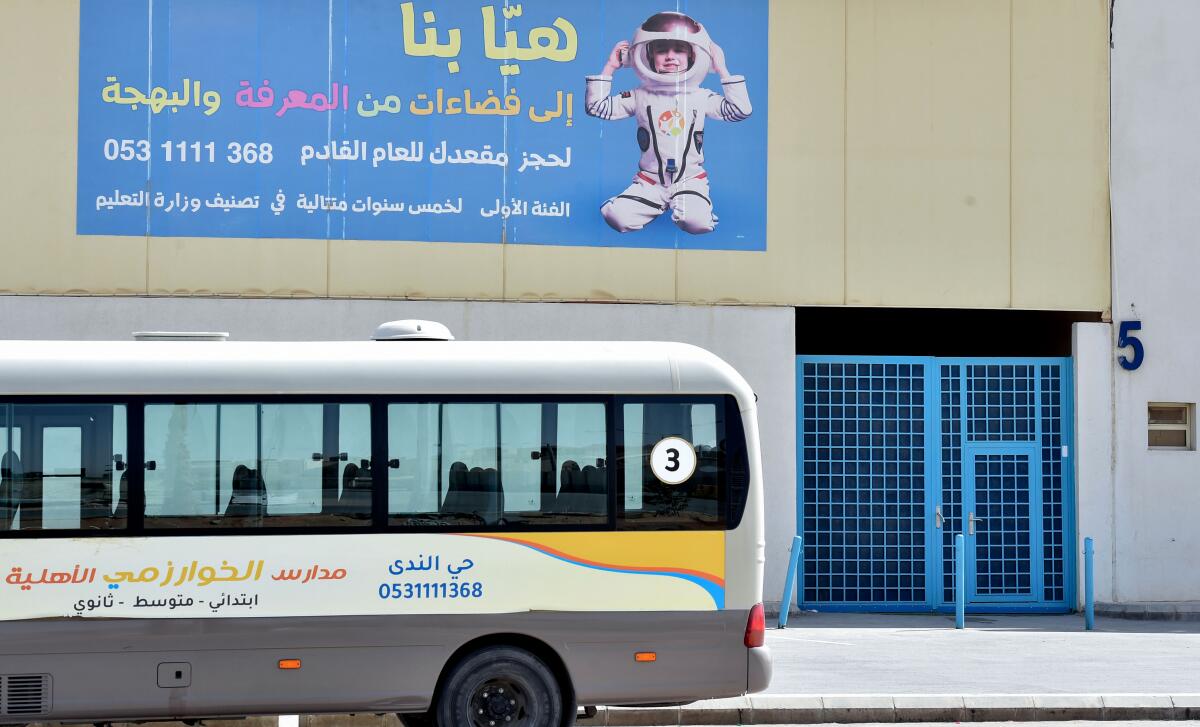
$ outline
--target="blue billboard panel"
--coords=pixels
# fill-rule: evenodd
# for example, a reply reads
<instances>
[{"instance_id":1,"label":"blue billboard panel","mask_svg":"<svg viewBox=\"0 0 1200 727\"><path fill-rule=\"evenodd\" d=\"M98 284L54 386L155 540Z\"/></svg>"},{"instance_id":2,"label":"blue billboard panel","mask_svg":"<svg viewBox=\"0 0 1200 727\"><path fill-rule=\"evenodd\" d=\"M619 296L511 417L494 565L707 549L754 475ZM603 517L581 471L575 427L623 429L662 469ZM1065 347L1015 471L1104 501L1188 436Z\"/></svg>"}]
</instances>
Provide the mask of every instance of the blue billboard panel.
<instances>
[{"instance_id":1,"label":"blue billboard panel","mask_svg":"<svg viewBox=\"0 0 1200 727\"><path fill-rule=\"evenodd\" d=\"M767 1L691 0L649 4L643 0L567 4L545 0L483 4L441 0L82 0L77 199L78 234L437 241L765 251L767 140Z\"/></svg>"}]
</instances>

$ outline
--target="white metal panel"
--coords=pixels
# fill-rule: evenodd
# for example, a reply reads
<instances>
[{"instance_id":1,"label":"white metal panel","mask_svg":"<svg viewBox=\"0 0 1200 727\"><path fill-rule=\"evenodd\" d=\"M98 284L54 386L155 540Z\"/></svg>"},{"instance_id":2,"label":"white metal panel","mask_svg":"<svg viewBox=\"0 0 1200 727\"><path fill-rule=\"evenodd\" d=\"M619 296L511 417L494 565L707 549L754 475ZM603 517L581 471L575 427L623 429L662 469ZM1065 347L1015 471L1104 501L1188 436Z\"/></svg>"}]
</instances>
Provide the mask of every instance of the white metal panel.
<instances>
[{"instance_id":1,"label":"white metal panel","mask_svg":"<svg viewBox=\"0 0 1200 727\"><path fill-rule=\"evenodd\" d=\"M30 395L327 394L336 395L409 394L604 394L731 393L738 397L743 410L752 405L754 397L744 379L725 362L699 347L676 343L633 342L124 342L10 341L0 348L0 395Z\"/></svg>"}]
</instances>

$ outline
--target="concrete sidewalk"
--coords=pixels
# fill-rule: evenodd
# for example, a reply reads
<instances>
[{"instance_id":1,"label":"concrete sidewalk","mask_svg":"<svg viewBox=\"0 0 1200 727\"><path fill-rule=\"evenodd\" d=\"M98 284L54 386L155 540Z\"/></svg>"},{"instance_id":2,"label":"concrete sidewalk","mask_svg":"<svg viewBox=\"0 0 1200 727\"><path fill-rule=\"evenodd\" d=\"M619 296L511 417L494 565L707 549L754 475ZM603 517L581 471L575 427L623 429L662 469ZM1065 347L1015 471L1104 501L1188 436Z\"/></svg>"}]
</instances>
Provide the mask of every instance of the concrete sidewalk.
<instances>
[{"instance_id":1,"label":"concrete sidewalk","mask_svg":"<svg viewBox=\"0 0 1200 727\"><path fill-rule=\"evenodd\" d=\"M737 699L708 701L675 708L608 708L580 725L795 724L833 722L1200 719L1200 623L1183 621L1134 621L1098 618L1096 631L1085 632L1082 616L970 616L965 631L955 631L952 615L876 615L792 614L787 630L768 629L767 642L772 650L775 676L764 694Z\"/></svg>"},{"instance_id":2,"label":"concrete sidewalk","mask_svg":"<svg viewBox=\"0 0 1200 727\"><path fill-rule=\"evenodd\" d=\"M1097 631L1086 632L1081 615L1045 616L1006 615L968 616L965 630L955 631L952 615L805 614L790 617L788 630L774 630L775 619L768 619L767 643L772 649L774 675L768 694L1033 694L1200 693L1200 623L1183 621L1137 621L1097 618Z\"/></svg>"}]
</instances>

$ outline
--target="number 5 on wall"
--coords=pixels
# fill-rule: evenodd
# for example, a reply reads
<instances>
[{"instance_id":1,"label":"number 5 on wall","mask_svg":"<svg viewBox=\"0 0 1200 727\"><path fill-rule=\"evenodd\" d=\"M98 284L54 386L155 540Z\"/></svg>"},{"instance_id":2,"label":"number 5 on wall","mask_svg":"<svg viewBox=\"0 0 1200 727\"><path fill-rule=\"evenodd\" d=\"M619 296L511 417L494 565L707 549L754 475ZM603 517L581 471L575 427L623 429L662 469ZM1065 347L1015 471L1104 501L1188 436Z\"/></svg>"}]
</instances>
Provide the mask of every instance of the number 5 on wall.
<instances>
[{"instance_id":1,"label":"number 5 on wall","mask_svg":"<svg viewBox=\"0 0 1200 727\"><path fill-rule=\"evenodd\" d=\"M1117 345L1118 350L1127 347L1132 349L1132 358L1128 358L1123 354L1118 356L1119 363L1125 370L1132 371L1138 369L1143 363L1145 350L1142 343L1138 337L1131 335L1131 333L1141 330L1142 326L1141 321L1122 321L1119 326Z\"/></svg>"}]
</instances>

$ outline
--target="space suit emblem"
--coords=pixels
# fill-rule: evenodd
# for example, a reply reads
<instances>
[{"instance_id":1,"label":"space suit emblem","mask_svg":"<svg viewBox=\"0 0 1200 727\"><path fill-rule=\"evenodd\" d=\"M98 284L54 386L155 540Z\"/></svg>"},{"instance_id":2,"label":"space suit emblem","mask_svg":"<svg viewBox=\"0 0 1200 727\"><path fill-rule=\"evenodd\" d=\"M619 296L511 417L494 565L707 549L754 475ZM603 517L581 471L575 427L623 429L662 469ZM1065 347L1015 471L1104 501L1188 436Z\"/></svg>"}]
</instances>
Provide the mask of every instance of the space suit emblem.
<instances>
[{"instance_id":1,"label":"space suit emblem","mask_svg":"<svg viewBox=\"0 0 1200 727\"><path fill-rule=\"evenodd\" d=\"M658 116L658 125L661 132L673 136L677 136L681 134L685 131L685 124L683 114L677 109L665 111Z\"/></svg>"}]
</instances>

